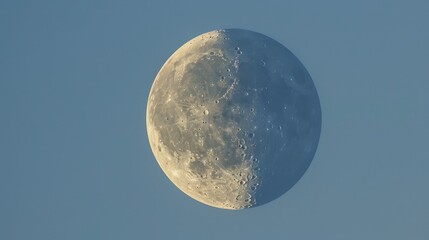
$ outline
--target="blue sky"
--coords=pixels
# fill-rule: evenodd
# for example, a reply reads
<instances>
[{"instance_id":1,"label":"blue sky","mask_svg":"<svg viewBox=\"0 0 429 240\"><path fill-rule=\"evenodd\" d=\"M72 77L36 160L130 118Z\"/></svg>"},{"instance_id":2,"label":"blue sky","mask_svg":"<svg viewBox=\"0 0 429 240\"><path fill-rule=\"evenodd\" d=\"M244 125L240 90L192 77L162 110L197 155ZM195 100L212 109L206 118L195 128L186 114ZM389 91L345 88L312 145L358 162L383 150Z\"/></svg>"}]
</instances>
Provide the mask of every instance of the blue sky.
<instances>
[{"instance_id":1,"label":"blue sky","mask_svg":"<svg viewBox=\"0 0 429 240\"><path fill-rule=\"evenodd\" d=\"M0 239L255 239L429 239L428 141L429 103L428 97L429 33L427 29L429 2L420 1L262 1L124 1L0 1ZM323 113L322 133L318 150L311 166L301 180L282 197L266 205L245 211L229 211L212 208L196 202L174 187L159 168L150 150L145 129L145 110L151 84L164 61L183 43L202 33L218 28L242 28L260 32L284 44L302 61L312 76L319 93Z\"/></svg>"}]
</instances>

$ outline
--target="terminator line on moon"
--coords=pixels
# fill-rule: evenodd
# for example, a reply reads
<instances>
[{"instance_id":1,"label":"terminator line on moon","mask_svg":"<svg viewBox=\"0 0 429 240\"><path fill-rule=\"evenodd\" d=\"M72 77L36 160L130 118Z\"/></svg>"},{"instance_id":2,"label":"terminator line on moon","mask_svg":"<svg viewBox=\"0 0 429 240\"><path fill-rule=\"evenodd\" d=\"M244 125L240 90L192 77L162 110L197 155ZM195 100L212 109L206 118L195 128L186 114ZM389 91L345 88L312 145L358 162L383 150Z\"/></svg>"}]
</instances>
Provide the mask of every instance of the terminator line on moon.
<instances>
[{"instance_id":1,"label":"terminator line on moon","mask_svg":"<svg viewBox=\"0 0 429 240\"><path fill-rule=\"evenodd\" d=\"M150 146L160 166L170 180L182 191L199 202L218 208L231 209L242 209L258 206L274 200L289 190L302 176L312 161L318 144L321 128L321 111L318 95L312 79L303 65L286 47L266 36L252 31L238 29L215 30L198 36L180 47L166 62L157 75L150 92L147 108L146 122Z\"/></svg>"}]
</instances>

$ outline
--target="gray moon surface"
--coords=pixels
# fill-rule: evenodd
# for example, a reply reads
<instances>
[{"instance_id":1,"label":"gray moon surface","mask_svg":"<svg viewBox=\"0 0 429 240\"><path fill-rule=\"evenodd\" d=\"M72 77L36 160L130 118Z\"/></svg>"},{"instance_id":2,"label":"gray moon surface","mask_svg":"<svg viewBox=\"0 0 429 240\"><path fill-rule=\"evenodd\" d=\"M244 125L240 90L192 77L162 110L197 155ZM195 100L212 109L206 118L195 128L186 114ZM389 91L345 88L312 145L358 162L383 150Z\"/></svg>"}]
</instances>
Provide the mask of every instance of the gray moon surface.
<instances>
[{"instance_id":1,"label":"gray moon surface","mask_svg":"<svg viewBox=\"0 0 429 240\"><path fill-rule=\"evenodd\" d=\"M214 30L198 36L181 46L164 64L154 80L148 99L146 119L147 131L151 148L158 163L166 175L179 189L192 198L200 202L214 207L226 209L243 209L262 205L277 198L289 190L303 175L309 166L314 156L318 145L321 129L321 111L319 99L315 86L309 74L303 65L292 52L278 42L262 34L246 30L237 29Z\"/></svg>"}]
</instances>

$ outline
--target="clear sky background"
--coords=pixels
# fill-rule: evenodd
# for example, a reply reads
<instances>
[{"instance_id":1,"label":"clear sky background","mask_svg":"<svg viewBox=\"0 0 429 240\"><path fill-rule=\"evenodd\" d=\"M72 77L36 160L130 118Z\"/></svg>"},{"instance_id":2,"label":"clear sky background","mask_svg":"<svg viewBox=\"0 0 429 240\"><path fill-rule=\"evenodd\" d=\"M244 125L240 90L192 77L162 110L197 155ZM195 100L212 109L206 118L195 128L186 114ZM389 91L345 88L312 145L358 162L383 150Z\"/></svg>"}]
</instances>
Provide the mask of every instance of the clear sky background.
<instances>
[{"instance_id":1,"label":"clear sky background","mask_svg":"<svg viewBox=\"0 0 429 240\"><path fill-rule=\"evenodd\" d=\"M429 80L428 76L429 62L429 2L424 0L398 1L389 0L335 1L136 1L4 1L0 2L0 240L133 239L419 239L429 239L429 139ZM320 144L312 164L304 176L289 192L269 204L243 211L232 211L217 209L200 204L179 191L164 175L151 153L145 127L145 110L150 87L158 71L166 59L185 42L202 33L218 28L243 28L263 33L284 44L302 61L312 76L320 96L323 119Z\"/></svg>"}]
</instances>

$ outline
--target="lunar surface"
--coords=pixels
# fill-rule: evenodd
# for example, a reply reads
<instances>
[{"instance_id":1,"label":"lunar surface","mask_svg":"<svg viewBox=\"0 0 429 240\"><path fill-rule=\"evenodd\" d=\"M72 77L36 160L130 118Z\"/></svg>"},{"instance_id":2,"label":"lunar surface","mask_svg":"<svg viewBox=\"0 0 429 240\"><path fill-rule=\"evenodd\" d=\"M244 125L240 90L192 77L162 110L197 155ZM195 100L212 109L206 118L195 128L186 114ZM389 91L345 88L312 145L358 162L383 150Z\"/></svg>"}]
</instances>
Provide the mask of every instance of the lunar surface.
<instances>
[{"instance_id":1,"label":"lunar surface","mask_svg":"<svg viewBox=\"0 0 429 240\"><path fill-rule=\"evenodd\" d=\"M236 29L215 30L201 35L191 40L178 49L166 62L157 75L150 92L147 108L146 123L150 145L157 161L169 179L182 191L197 201L214 207L228 209L243 209L258 206L274 200L289 190L302 176L309 166L313 158L318 144L321 128L321 111L317 91L309 74L301 62L285 47L276 41L264 35L251 31Z\"/></svg>"}]
</instances>

